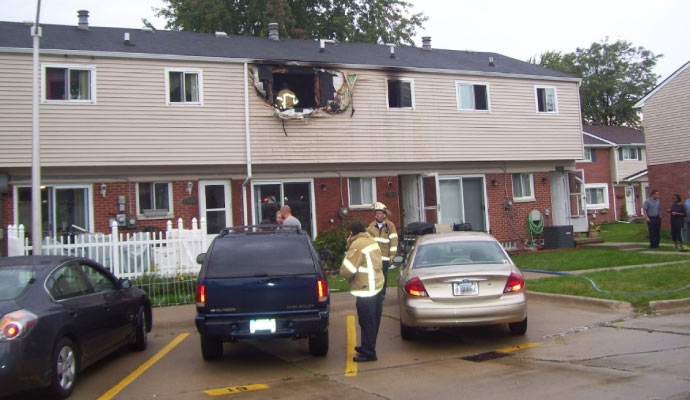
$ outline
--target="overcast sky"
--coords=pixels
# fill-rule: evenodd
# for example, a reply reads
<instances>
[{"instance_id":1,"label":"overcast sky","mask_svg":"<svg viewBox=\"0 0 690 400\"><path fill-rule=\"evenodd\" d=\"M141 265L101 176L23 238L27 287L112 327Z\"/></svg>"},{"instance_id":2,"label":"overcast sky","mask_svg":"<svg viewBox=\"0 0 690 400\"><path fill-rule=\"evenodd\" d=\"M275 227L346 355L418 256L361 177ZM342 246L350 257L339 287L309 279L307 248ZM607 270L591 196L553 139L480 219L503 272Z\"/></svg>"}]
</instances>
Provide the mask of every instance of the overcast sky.
<instances>
[{"instance_id":1,"label":"overcast sky","mask_svg":"<svg viewBox=\"0 0 690 400\"><path fill-rule=\"evenodd\" d=\"M429 17L424 31L419 32L417 46L421 45L420 37L428 35L432 37L432 47L438 48L495 52L518 59L525 60L549 50L572 52L578 47L587 47L608 37L611 42L622 39L664 56L657 64L655 72L664 79L690 60L690 0L585 0L573 1L551 0L483 0L476 1L424 0L412 0L415 12L423 12ZM157 29L163 29L166 22L155 17L151 7L162 7L163 0L42 0L40 21L44 23L63 24L77 24L77 10L86 9L90 11L90 25L98 26L137 28L142 27L141 18L147 18ZM35 19L37 0L0 0L0 21L26 21Z\"/></svg>"}]
</instances>

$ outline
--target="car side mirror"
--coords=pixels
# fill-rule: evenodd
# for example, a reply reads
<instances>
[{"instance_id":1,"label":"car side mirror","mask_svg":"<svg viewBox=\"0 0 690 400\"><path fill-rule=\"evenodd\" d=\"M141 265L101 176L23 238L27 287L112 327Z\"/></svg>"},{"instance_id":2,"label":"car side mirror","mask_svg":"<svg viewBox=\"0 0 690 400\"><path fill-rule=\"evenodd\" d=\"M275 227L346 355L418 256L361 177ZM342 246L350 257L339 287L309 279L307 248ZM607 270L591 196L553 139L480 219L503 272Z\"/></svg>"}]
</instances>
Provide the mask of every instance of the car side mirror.
<instances>
[{"instance_id":1,"label":"car side mirror","mask_svg":"<svg viewBox=\"0 0 690 400\"><path fill-rule=\"evenodd\" d=\"M120 278L119 280L121 289L128 289L132 287L131 281L127 278Z\"/></svg>"},{"instance_id":2,"label":"car side mirror","mask_svg":"<svg viewBox=\"0 0 690 400\"><path fill-rule=\"evenodd\" d=\"M202 264L203 264L206 257L206 253L202 253L198 255L196 259L196 262L201 265Z\"/></svg>"},{"instance_id":3,"label":"car side mirror","mask_svg":"<svg viewBox=\"0 0 690 400\"><path fill-rule=\"evenodd\" d=\"M331 258L332 256L331 250L323 248L322 249L318 249L318 254L319 260L326 260Z\"/></svg>"},{"instance_id":4,"label":"car side mirror","mask_svg":"<svg viewBox=\"0 0 690 400\"><path fill-rule=\"evenodd\" d=\"M393 259L393 263L399 264L403 262L404 260L402 256L400 255L396 255Z\"/></svg>"}]
</instances>

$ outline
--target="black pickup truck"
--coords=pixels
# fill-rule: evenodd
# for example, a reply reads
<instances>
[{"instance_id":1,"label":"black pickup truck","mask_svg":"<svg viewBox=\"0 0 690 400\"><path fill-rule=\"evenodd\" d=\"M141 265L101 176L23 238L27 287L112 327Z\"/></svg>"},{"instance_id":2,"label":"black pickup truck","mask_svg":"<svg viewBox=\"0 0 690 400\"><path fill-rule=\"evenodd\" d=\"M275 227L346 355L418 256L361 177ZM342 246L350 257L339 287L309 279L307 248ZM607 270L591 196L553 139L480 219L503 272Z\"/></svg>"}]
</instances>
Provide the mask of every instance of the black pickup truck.
<instances>
[{"instance_id":1,"label":"black pickup truck","mask_svg":"<svg viewBox=\"0 0 690 400\"><path fill-rule=\"evenodd\" d=\"M197 282L196 303L197 312L196 327L200 334L202 356L207 360L220 359L223 354L223 342L232 342L243 339L308 338L310 354L322 356L328 352L328 335L330 299L326 279L321 268L319 258L308 236L296 227L283 227L275 225L259 225L255 226L238 226L224 229L213 241L207 253L200 254L197 259L201 266ZM321 258L330 256L324 253Z\"/></svg>"}]
</instances>

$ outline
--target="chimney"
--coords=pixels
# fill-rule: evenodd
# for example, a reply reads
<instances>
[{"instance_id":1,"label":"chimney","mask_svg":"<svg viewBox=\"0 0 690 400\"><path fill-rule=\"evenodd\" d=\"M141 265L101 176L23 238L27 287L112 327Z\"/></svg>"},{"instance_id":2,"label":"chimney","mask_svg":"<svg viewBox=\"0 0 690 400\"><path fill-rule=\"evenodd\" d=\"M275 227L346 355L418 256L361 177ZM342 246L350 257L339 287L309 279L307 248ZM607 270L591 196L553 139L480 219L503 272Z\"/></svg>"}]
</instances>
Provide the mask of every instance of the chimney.
<instances>
[{"instance_id":1,"label":"chimney","mask_svg":"<svg viewBox=\"0 0 690 400\"><path fill-rule=\"evenodd\" d=\"M431 43L431 37L429 36L425 36L423 37L422 38L423 50L427 51L431 51L432 50Z\"/></svg>"},{"instance_id":2,"label":"chimney","mask_svg":"<svg viewBox=\"0 0 690 400\"><path fill-rule=\"evenodd\" d=\"M89 16L89 11L87 10L79 10L78 13L78 29L84 30L88 30L89 28L88 18Z\"/></svg>"},{"instance_id":3,"label":"chimney","mask_svg":"<svg viewBox=\"0 0 690 400\"><path fill-rule=\"evenodd\" d=\"M268 38L271 40L278 41L279 39L279 29L278 31L279 24L274 22L272 22L268 24Z\"/></svg>"}]
</instances>

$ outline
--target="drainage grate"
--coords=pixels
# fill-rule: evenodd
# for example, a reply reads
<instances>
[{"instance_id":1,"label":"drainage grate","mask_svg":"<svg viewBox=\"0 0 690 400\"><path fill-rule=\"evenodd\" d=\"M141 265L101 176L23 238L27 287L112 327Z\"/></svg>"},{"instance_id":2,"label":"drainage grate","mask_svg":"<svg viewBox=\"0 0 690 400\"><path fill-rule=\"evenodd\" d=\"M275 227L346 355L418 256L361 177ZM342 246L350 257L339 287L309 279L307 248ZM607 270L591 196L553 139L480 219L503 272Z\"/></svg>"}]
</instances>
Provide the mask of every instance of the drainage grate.
<instances>
[{"instance_id":1,"label":"drainage grate","mask_svg":"<svg viewBox=\"0 0 690 400\"><path fill-rule=\"evenodd\" d=\"M511 354L502 352L492 351L491 352L487 352L469 356L460 357L460 359L468 361L477 362L481 362L511 356Z\"/></svg>"}]
</instances>

